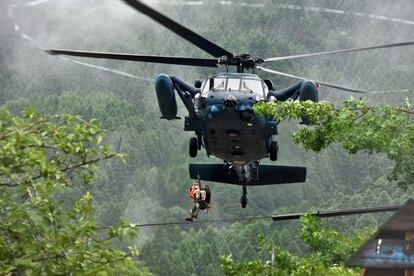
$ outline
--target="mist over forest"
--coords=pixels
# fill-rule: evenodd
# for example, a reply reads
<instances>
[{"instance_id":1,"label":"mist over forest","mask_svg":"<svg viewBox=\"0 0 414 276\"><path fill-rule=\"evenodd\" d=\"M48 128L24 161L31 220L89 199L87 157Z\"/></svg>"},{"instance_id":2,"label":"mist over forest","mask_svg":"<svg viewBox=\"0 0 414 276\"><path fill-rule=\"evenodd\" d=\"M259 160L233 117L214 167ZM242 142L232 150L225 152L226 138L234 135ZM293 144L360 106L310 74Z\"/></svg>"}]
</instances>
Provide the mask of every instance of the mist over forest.
<instances>
[{"instance_id":1,"label":"mist over forest","mask_svg":"<svg viewBox=\"0 0 414 276\"><path fill-rule=\"evenodd\" d=\"M45 114L68 113L80 115L85 119L98 118L109 132L105 142L127 154L126 164L115 160L102 162L91 190L96 206L95 211L98 225L111 225L124 218L136 224L182 221L193 204L186 194L191 181L187 168L190 162L221 161L207 156L202 151L194 161L188 155L188 141L193 133L183 132L183 120L161 121L153 83L154 78L161 73L176 75L191 84L226 69L209 69L193 67L49 56L43 49L56 48L138 54L211 58L207 54L147 17L136 12L121 1L104 0L1 0L0 8L0 104L17 114L30 106ZM204 1L160 0L144 1L178 22L202 35L231 52L273 57L395 43L414 40L414 2L407 0L386 1L382 0L351 1L313 0ZM291 142L290 132L302 127L295 121L279 124L279 164L308 167L307 183L272 186L248 187L249 204L246 209L240 208L241 187L209 182L213 194L213 207L208 214L202 212L200 217L207 220L270 215L287 212L389 205L402 203L412 196L412 188L404 191L386 177L393 163L381 154L348 154L336 144L318 154L309 152ZM297 222L276 223L265 219L244 222L201 224L140 228L137 245L142 249L139 258L157 275L207 275L220 275L219 256L232 253L235 260L240 261L259 256L256 236L262 232L280 245L300 254L306 251L296 236ZM414 46L275 62L267 66L272 69L307 78L376 92L364 95L346 92L322 86L319 91L320 99L340 105L345 99L364 97L371 103L397 104L413 98ZM346 232L359 227L375 227L385 221L389 214L367 215L330 219L325 222ZM278 90L295 83L294 79L255 72L261 77L271 78ZM75 188L70 192L77 196L85 192L85 188ZM185 117L185 108L179 104L179 116Z\"/></svg>"}]
</instances>

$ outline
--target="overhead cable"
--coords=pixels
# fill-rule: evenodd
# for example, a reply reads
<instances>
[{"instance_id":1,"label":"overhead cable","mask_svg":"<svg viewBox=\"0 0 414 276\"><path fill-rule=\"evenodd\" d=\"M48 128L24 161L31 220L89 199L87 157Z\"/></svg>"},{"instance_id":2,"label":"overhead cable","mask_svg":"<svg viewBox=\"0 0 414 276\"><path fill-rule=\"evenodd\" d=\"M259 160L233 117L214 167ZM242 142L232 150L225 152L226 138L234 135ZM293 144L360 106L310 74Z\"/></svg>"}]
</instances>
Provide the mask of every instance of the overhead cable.
<instances>
[{"instance_id":1,"label":"overhead cable","mask_svg":"<svg viewBox=\"0 0 414 276\"><path fill-rule=\"evenodd\" d=\"M254 220L265 219L272 219L273 221L277 221L294 220L298 219L302 216L308 214L321 218L353 215L362 214L374 213L387 212L395 211L402 207L401 205L394 205L392 206L374 207L354 208L348 209L326 210L304 213L298 213L280 214L269 216L258 216L242 217L223 219L203 220L191 222L186 221L164 222L153 223L137 224L130 224L129 228L130 227L150 227L161 226L184 225L198 225L208 223L224 223L245 221L250 222ZM99 227L98 230L103 230L111 228L109 225L104 227Z\"/></svg>"}]
</instances>

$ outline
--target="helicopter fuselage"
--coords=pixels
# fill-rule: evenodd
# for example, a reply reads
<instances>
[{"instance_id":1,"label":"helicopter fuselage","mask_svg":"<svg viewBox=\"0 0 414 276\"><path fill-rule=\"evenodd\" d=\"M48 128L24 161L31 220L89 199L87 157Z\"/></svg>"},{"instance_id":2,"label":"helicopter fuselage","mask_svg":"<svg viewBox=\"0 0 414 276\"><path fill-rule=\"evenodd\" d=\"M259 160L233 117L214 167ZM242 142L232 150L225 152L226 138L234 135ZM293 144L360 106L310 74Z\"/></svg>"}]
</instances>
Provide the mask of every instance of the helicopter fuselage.
<instances>
[{"instance_id":1,"label":"helicopter fuselage","mask_svg":"<svg viewBox=\"0 0 414 276\"><path fill-rule=\"evenodd\" d=\"M204 146L208 156L214 156L223 160L225 164L199 163L190 164L189 169L191 178L239 185L243 185L243 194L240 200L242 207L246 207L247 201L247 185L269 185L304 182L306 178L306 168L293 166L280 166L259 165L259 161L267 157L273 161L277 161L278 144L274 136L278 134L277 128L278 122L273 118L254 112L254 104L260 101L279 100L295 99L306 100L317 100L317 87L312 81L302 81L281 91L273 91L272 83L261 79L257 75L244 73L221 73L208 78L204 82L196 81L194 87L176 77L162 74L155 79L155 87L162 118L169 120L177 119L177 105L175 97L175 91L181 99L188 112L188 116L185 117L184 130L195 132L196 136L191 138L189 142L189 155L194 158L199 150Z\"/></svg>"},{"instance_id":2,"label":"helicopter fuselage","mask_svg":"<svg viewBox=\"0 0 414 276\"><path fill-rule=\"evenodd\" d=\"M189 113L185 118L184 131L195 131L196 137L190 138L189 149L189 157L196 157L198 151L204 146L208 156L212 155L236 166L250 166L267 157L272 161L276 161L279 148L274 136L278 134L277 126L279 122L273 118L258 114L254 110L254 104L260 101L278 100L283 101L290 99L318 101L318 92L315 83L311 81L303 80L289 87L279 91L274 91L272 83L268 80L263 80L256 75L245 73L220 73L202 81L196 81L194 87L176 77L162 74L155 79L155 87L162 118L169 120L177 119L177 105L175 97L176 91ZM304 124L308 122L307 118L302 118ZM250 170L250 167L243 170Z\"/></svg>"},{"instance_id":3,"label":"helicopter fuselage","mask_svg":"<svg viewBox=\"0 0 414 276\"><path fill-rule=\"evenodd\" d=\"M213 76L203 82L201 91L195 97L195 106L197 114L196 118L186 117L185 130L195 131L201 143L205 148L208 154L232 163L236 165L244 165L254 161L262 159L268 156L268 154L273 135L277 135L277 122L273 119L255 113L252 106L258 101L264 100L268 91L266 85L260 78L253 74L235 73L223 73Z\"/></svg>"}]
</instances>

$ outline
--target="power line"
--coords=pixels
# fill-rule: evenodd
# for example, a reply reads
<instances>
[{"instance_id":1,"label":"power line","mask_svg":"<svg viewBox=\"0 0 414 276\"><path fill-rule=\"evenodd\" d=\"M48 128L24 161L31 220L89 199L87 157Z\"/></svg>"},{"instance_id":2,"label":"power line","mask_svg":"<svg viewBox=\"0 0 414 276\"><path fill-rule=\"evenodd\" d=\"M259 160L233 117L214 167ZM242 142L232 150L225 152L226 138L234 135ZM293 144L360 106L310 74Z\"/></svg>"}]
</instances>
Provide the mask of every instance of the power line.
<instances>
[{"instance_id":1,"label":"power line","mask_svg":"<svg viewBox=\"0 0 414 276\"><path fill-rule=\"evenodd\" d=\"M276 215L266 216L257 216L243 217L224 219L205 220L190 222L186 221L166 222L153 223L139 224L132 224L128 227L152 227L159 226L182 225L189 225L196 224L213 223L228 222L245 221L249 222L253 220L264 219L271 219L275 221L293 220L298 219L305 214L309 214L314 216L323 218L326 217L332 217L352 215L372 213L387 212L396 211L403 206L397 205L392 206L374 207L355 208L351 209L346 209L330 210L301 213L280 214ZM111 227L100 227L99 230L109 229Z\"/></svg>"},{"instance_id":2,"label":"power line","mask_svg":"<svg viewBox=\"0 0 414 276\"><path fill-rule=\"evenodd\" d=\"M249 222L253 220L264 219L272 219L272 216L251 216L249 217L243 217L235 218L223 219L203 220L190 222L186 221L166 222L153 223L137 224L130 224L129 228L130 227L150 227L161 226L182 225L192 225L196 224L213 223L233 222L240 221L245 221ZM112 226L105 226L104 227L100 227L96 228L99 230L103 230L108 229Z\"/></svg>"}]
</instances>

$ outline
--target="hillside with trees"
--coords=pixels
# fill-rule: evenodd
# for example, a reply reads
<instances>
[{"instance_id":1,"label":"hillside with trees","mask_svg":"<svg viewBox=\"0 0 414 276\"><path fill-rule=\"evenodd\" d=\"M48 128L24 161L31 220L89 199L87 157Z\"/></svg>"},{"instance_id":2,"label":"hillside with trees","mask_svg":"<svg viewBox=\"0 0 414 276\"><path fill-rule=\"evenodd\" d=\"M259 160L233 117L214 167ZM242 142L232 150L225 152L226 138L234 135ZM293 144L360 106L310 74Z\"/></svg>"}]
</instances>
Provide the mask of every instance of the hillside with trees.
<instances>
[{"instance_id":1,"label":"hillside with trees","mask_svg":"<svg viewBox=\"0 0 414 276\"><path fill-rule=\"evenodd\" d=\"M56 204L57 224L66 229L53 238L47 227L54 226L47 212L35 214L46 220L39 224L39 235L45 239L63 239L69 247L75 238L98 239L104 243L83 244L79 250L89 251L92 246L109 254L104 256L74 255L64 261L68 271L86 262L88 271L95 273L92 257L99 262L116 261L121 256L130 256L110 269L127 264L125 274L133 274L135 270L143 274L168 275L237 275L244 264L256 259L259 268L269 259L274 248L280 249L275 256L286 261L286 274L293 273L287 267L315 257L315 243L298 234L310 223L327 237L336 235L356 241L337 254L339 262L332 262L332 255L326 256L324 269L335 263L340 265L344 257L366 236L360 229L378 227L390 214L355 216L323 220L321 224L313 221L276 223L269 220L255 219L237 222L138 227L137 239L105 239L116 238L129 228L125 222L136 224L183 221L192 203L186 194L189 186L188 165L191 161L218 161L201 154L194 160L188 157L188 141L192 134L183 131L183 120L161 121L152 80L159 73L177 75L190 83L226 69L209 69L113 61L79 59L65 60L48 55L37 47L75 49L178 56L209 57L204 53L149 19L132 11L120 1L39 1L6 1L0 3L0 98L1 112L1 133L11 126L26 128L38 118L48 118L43 126L49 129L69 124L68 131L80 131L93 147L92 160L121 152L124 159L112 158L76 172L76 177L66 176L72 185L62 186L55 167L38 154L53 154L38 148L48 144L25 135L21 143L35 144L33 159L25 153L13 161L2 145L1 162L30 162L26 170L36 169L46 186L42 193L48 203ZM325 87L320 87L321 108L304 106L315 112L316 119L331 123L307 127L298 124L302 109L293 103L267 107L269 113L281 117L278 140L280 147L278 164L306 166L308 171L307 183L249 188L249 206L245 209L240 208L241 187L208 182L213 194L213 209L200 215L200 220L229 219L253 216L269 216L277 213L399 204L412 197L412 131L412 113L393 112L398 108L412 112L413 92L413 46L399 48L273 63L270 68L304 77L378 92L364 95L348 93ZM414 38L412 4L409 0L387 1L309 1L246 1L245 6L232 1L202 1L198 2L160 0L153 4L165 14L231 51L271 57L401 42ZM30 240L31 224L19 224L29 216L20 210L36 202L28 200L20 207L21 197L28 193L26 185L19 188L1 187L0 216L4 215L8 200L15 199L10 225L22 225L10 230L20 238L15 249L0 254L0 267L6 267L4 259L24 253L18 263L7 263L8 271L30 269L36 272L37 260L60 255L59 247L49 255L39 255L29 260L22 258L43 250L42 245ZM75 146L62 153L74 155L55 159L76 166L82 153ZM296 82L292 79L259 73L261 77L271 77L278 90ZM359 113L368 113L359 129L345 128ZM77 63L73 60L126 72L129 76L101 70ZM118 227L112 236L98 228ZM68 134L59 144L72 143ZM109 152L98 150L101 145L109 145ZM96 134L81 130L98 127ZM179 116L185 117L184 107L179 106ZM53 185L60 186L56 192L51 192ZM68 117L55 117L61 114L74 114ZM325 120L334 114L338 120ZM52 257L49 273L54 272ZM378 131L365 133L371 127Z\"/></svg>"}]
</instances>

